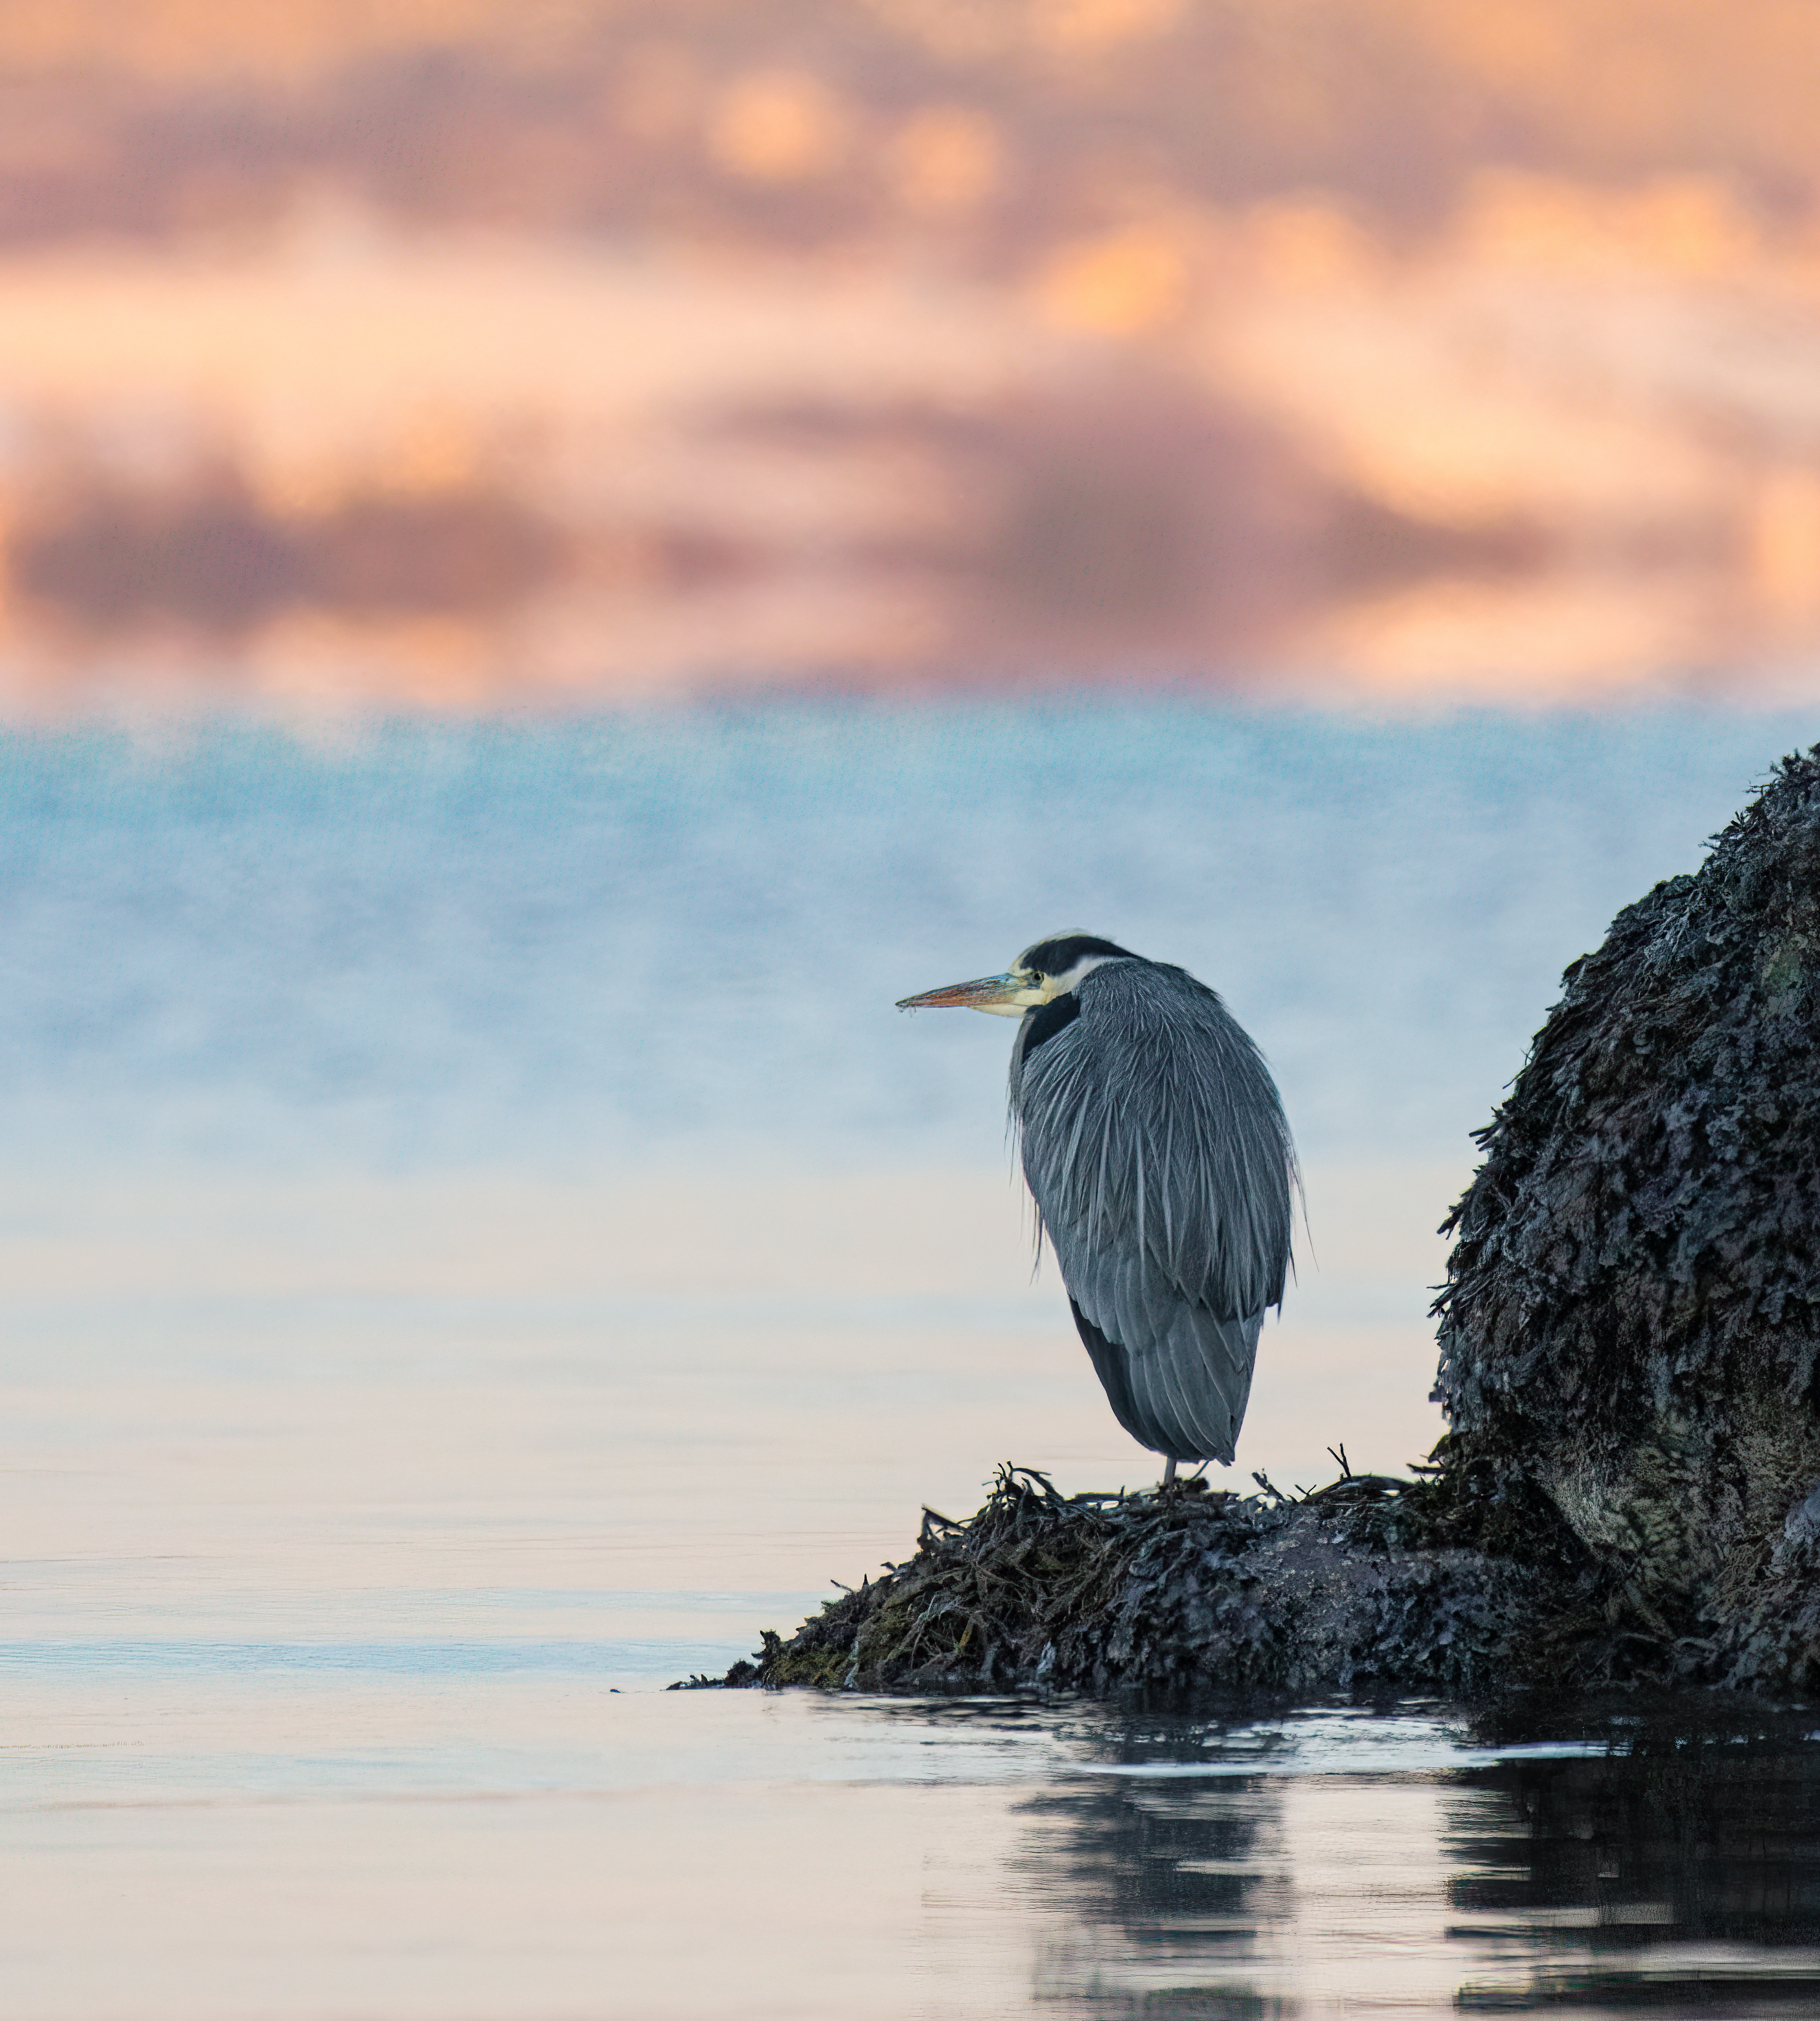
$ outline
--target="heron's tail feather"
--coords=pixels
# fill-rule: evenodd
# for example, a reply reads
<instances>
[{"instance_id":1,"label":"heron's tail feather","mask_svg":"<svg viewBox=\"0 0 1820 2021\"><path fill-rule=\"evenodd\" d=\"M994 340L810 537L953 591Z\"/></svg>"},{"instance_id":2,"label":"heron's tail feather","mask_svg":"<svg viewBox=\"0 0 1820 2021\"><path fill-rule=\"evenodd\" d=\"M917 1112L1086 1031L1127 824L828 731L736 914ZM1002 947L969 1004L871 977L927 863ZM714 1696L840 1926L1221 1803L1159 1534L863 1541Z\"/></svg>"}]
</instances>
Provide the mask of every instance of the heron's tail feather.
<instances>
[{"instance_id":1,"label":"heron's tail feather","mask_svg":"<svg viewBox=\"0 0 1820 2021\"><path fill-rule=\"evenodd\" d=\"M1076 1324L1118 1421L1141 1444L1181 1462L1213 1459L1230 1465L1247 1401L1264 1312L1241 1319L1222 1320L1202 1307L1179 1307L1165 1335L1133 1350L1112 1339L1070 1299Z\"/></svg>"}]
</instances>

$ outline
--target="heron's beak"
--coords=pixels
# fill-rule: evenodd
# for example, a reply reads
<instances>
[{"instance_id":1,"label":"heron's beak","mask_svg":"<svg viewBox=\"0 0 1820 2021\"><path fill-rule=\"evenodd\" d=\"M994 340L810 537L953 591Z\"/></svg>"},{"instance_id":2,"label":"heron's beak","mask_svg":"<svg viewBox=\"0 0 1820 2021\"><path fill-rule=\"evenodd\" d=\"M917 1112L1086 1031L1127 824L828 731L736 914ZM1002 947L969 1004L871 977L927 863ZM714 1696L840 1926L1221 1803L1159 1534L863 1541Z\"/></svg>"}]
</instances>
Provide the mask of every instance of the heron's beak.
<instances>
[{"instance_id":1,"label":"heron's beak","mask_svg":"<svg viewBox=\"0 0 1820 2021\"><path fill-rule=\"evenodd\" d=\"M1012 972L949 985L901 1000L896 1007L901 1010L933 1007L966 1007L1000 1015L1020 1016L1025 1009L1043 1000L1040 988L1035 978Z\"/></svg>"}]
</instances>

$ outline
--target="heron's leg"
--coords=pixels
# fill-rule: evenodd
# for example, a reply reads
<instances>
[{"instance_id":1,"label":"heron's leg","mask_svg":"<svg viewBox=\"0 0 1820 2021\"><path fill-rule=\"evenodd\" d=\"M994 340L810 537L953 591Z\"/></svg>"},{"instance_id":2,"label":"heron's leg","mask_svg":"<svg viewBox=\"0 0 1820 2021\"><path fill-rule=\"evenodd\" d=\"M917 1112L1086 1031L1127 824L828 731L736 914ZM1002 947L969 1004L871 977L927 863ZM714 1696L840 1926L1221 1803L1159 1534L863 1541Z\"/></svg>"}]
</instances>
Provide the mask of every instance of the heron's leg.
<instances>
[{"instance_id":1,"label":"heron's leg","mask_svg":"<svg viewBox=\"0 0 1820 2021\"><path fill-rule=\"evenodd\" d=\"M1178 1462L1173 1455L1166 1458L1166 1466L1163 1483L1165 1487L1173 1484L1176 1478Z\"/></svg>"}]
</instances>

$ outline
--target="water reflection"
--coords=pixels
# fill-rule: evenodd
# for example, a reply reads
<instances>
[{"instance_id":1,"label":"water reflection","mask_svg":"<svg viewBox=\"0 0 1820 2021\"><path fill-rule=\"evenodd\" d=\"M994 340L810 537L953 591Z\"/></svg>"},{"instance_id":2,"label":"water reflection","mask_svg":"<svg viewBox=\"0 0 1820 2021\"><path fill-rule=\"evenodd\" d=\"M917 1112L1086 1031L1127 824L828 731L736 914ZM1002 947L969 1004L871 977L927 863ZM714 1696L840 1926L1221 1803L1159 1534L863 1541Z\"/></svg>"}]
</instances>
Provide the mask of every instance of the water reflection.
<instances>
[{"instance_id":1,"label":"water reflection","mask_svg":"<svg viewBox=\"0 0 1820 2021\"><path fill-rule=\"evenodd\" d=\"M1031 1870L1069 1895L1078 1921L1039 1944L1033 1987L1038 2000L1073 2000L1170 2012L1185 1997L1198 2003L1191 2011L1239 2013L1275 2012L1270 1956L1273 1932L1294 1923L1282 1790L1270 1784L1222 1783L1189 1787L1122 1784L1047 1793L1032 1800Z\"/></svg>"},{"instance_id":2,"label":"water reflection","mask_svg":"<svg viewBox=\"0 0 1820 2021\"><path fill-rule=\"evenodd\" d=\"M1667 2016L1820 2010L1820 1753L1801 1717L1703 1707L1651 1713L1556 1711L1516 1739L1421 1714L1306 1713L1261 1725L1154 1721L1107 1725L1086 1739L1094 1772L1027 1799L1017 1873L1064 1913L1037 1938L1033 1990L1039 2002L1082 2013L1301 2016L1355 2011L1505 2012L1642 2009Z\"/></svg>"},{"instance_id":3,"label":"water reflection","mask_svg":"<svg viewBox=\"0 0 1820 2021\"><path fill-rule=\"evenodd\" d=\"M1690 2015L1777 2006L1820 2012L1820 1755L1808 1733L1811 1715L1753 1716L1733 1708L1639 1719L1625 1752L1603 1760L1522 1763L1491 1773L1461 1802L1449 1834L1449 1854L1459 1865L1452 1892L1460 1918L1449 1937L1477 1951L1483 1963L1462 1984L1459 2003L1466 2011L1556 2011L1566 2002Z\"/></svg>"}]
</instances>

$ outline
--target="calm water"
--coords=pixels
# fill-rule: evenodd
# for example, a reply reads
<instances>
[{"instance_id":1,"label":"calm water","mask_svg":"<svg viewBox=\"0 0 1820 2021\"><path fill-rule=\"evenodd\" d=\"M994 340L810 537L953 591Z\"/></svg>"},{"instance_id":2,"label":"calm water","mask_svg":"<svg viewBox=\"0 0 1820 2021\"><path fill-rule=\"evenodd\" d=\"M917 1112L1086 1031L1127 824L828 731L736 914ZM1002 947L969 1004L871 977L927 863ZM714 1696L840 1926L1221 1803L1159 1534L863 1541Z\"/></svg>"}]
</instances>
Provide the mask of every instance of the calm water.
<instances>
[{"instance_id":1,"label":"calm water","mask_svg":"<svg viewBox=\"0 0 1820 2021\"><path fill-rule=\"evenodd\" d=\"M0 1828L0 1994L8 2015L206 2017L267 2015L759 2016L1105 2015L1789 2014L1820 2005L1820 1747L1794 1724L1691 1732L1581 1719L1549 1738L1487 1735L1431 1705L1369 1713L1320 1709L1230 1725L1125 1718L1097 1709L621 1692L573 1655L369 1644L330 1651L128 1648L7 1665L9 1743Z\"/></svg>"},{"instance_id":2,"label":"calm water","mask_svg":"<svg viewBox=\"0 0 1820 2021\"><path fill-rule=\"evenodd\" d=\"M0 1260L8 1320L0 1349L0 2004L9 2016L679 2016L1517 2011L1802 2012L1817 2006L1810 1758L1799 1732L1666 1736L1570 1718L1491 1737L1432 1706L1226 1728L1129 1725L1089 1709L901 1706L661 1694L669 1678L726 1661L910 1541L921 1502L966 1509L999 1458L1054 1468L1068 1488L1152 1477L1109 1420L1050 1279L1036 1280L1002 1138L1003 1025L890 1011L906 991L996 967L1041 931L1077 923L1187 963L1220 985L1272 1058L1308 1156L1309 1229L1298 1285L1266 1340L1240 1462L1287 1480L1408 1460L1432 1441L1433 1231L1564 965L1655 877L1684 869L1804 723L1684 712L1592 721L1487 717L1390 726L1153 705L1035 709L784 708L516 726L386 726L311 741L231 724L0 739Z\"/></svg>"}]
</instances>

